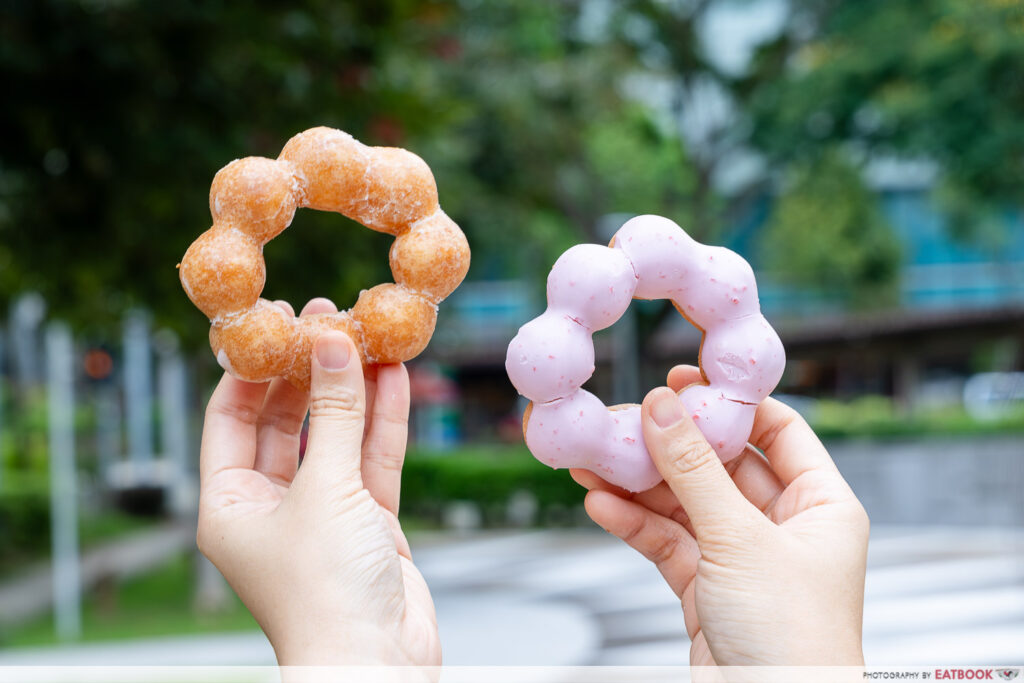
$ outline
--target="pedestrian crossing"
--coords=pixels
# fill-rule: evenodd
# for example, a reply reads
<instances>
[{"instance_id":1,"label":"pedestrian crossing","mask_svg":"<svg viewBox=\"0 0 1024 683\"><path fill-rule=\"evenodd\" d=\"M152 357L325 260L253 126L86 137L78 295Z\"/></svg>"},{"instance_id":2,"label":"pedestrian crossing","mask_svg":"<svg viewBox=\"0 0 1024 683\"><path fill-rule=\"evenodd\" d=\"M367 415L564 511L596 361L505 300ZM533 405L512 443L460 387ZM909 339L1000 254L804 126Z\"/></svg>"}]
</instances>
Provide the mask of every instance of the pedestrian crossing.
<instances>
[{"instance_id":1,"label":"pedestrian crossing","mask_svg":"<svg viewBox=\"0 0 1024 683\"><path fill-rule=\"evenodd\" d=\"M673 666L687 664L689 647L679 602L652 565L616 539L597 531L564 530L467 537L457 542L432 542L426 537L414 550L414 558L433 590L448 664ZM1004 528L912 527L882 527L873 529L866 586L864 644L869 666L900 666L1024 663L1024 530ZM518 605L515 617L489 606L496 599L504 606ZM568 644L562 649L537 646L561 639ZM561 615L558 628L546 628L556 610ZM569 623L576 624L578 638L566 633ZM548 616L531 616L531 610L543 607ZM467 639L463 630L470 629L478 636Z\"/></svg>"},{"instance_id":2,"label":"pedestrian crossing","mask_svg":"<svg viewBox=\"0 0 1024 683\"><path fill-rule=\"evenodd\" d=\"M431 589L437 611L446 666L683 666L688 663L689 647L679 602L653 565L623 543L595 528L463 534L423 533L412 536L413 557ZM1024 665L1024 529L1003 528L875 526L872 531L866 586L864 644L868 666ZM261 632L163 638L0 652L0 665L261 665L274 663L273 651Z\"/></svg>"}]
</instances>

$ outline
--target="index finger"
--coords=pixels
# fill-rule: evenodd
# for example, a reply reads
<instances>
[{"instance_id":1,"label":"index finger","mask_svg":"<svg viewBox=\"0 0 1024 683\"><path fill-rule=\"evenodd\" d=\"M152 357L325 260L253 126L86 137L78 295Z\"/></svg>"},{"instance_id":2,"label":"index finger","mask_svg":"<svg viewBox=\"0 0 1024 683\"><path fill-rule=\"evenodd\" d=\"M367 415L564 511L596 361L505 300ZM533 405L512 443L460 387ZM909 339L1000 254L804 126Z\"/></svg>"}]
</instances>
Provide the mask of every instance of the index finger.
<instances>
[{"instance_id":1,"label":"index finger","mask_svg":"<svg viewBox=\"0 0 1024 683\"><path fill-rule=\"evenodd\" d=\"M669 372L666 379L667 384L674 392L680 393L683 389L695 384L708 384L699 368L689 365L675 365Z\"/></svg>"},{"instance_id":2,"label":"index finger","mask_svg":"<svg viewBox=\"0 0 1024 683\"><path fill-rule=\"evenodd\" d=\"M809 471L822 470L838 474L838 470L824 446L802 416L793 408L772 397L767 397L757 407L750 442L765 454L773 470L784 485L788 485L799 476Z\"/></svg>"},{"instance_id":3,"label":"index finger","mask_svg":"<svg viewBox=\"0 0 1024 683\"><path fill-rule=\"evenodd\" d=\"M206 410L202 438L200 460L200 477L201 485L218 472L234 468L252 469L255 462L259 417L269 383L254 383L237 379L225 373L211 397Z\"/></svg>"}]
</instances>

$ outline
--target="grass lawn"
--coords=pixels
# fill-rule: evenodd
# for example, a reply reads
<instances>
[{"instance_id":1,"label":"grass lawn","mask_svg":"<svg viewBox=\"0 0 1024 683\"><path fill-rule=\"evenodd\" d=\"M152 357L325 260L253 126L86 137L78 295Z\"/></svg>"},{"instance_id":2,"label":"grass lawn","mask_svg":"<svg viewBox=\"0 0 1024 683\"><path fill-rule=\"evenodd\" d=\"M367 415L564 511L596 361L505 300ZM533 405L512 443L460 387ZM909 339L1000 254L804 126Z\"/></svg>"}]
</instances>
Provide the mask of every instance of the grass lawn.
<instances>
[{"instance_id":1,"label":"grass lawn","mask_svg":"<svg viewBox=\"0 0 1024 683\"><path fill-rule=\"evenodd\" d=\"M82 642L99 641L214 632L235 631L258 629L258 625L233 592L224 611L213 614L200 614L193 608L194 574L194 556L182 554L154 572L94 591L84 601L82 619L83 629ZM0 645L6 648L56 644L52 615L46 615L0 635Z\"/></svg>"}]
</instances>

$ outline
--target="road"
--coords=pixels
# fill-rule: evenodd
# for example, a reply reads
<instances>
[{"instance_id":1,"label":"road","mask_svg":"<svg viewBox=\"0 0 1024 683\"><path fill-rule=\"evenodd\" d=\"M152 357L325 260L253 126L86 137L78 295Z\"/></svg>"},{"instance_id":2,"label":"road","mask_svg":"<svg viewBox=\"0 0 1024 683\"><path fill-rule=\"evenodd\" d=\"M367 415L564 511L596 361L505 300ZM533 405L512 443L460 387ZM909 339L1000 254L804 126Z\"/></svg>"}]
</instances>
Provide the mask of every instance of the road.
<instances>
[{"instance_id":1,"label":"road","mask_svg":"<svg viewBox=\"0 0 1024 683\"><path fill-rule=\"evenodd\" d=\"M678 602L653 566L620 542L596 530L554 530L454 536L449 534L421 535L414 539L414 558L433 589L447 665L627 665L665 666L686 664L689 647ZM865 653L870 666L1024 664L1024 530L1007 528L882 526L872 530L865 610ZM273 652L261 633L219 634L52 648L0 651L0 665L110 665L253 665L273 663Z\"/></svg>"}]
</instances>

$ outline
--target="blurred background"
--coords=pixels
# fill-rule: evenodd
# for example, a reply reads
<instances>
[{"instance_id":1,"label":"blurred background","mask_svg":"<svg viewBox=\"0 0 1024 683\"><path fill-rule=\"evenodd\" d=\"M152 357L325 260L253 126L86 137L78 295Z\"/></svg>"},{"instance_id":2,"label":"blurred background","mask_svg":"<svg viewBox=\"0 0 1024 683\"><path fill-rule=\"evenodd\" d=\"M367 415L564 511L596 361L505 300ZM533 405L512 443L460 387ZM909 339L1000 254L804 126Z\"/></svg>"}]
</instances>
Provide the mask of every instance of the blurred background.
<instances>
[{"instance_id":1,"label":"blurred background","mask_svg":"<svg viewBox=\"0 0 1024 683\"><path fill-rule=\"evenodd\" d=\"M215 171L241 155L275 156L290 135L318 124L341 128L369 144L407 147L426 159L436 175L442 205L467 233L474 257L467 281L444 304L428 351L409 364L413 387L412 440L403 480L402 519L436 600L448 664L682 664L689 650L679 605L654 568L586 520L582 492L567 476L536 463L521 442L522 403L503 372L505 347L519 326L543 310L546 272L563 249L580 242L604 242L632 214L670 216L700 241L734 248L756 268L763 310L779 332L790 360L778 393L814 425L873 518L864 639L869 664L1024 664L1024 4L1015 0L637 0L174 2L131 0L5 0L0 7L0 390L0 664L262 664L274 656L248 613L194 546L198 443L203 406L221 373L206 343L208 322L182 292L174 264L210 222L206 197ZM321 295L349 308L362 288L390 279L386 254L392 240L339 216L300 210L291 228L267 247L267 297L297 304ZM608 403L637 402L677 363L695 363L701 336L664 301L636 302L615 327L596 335L597 372L588 387Z\"/></svg>"}]
</instances>

